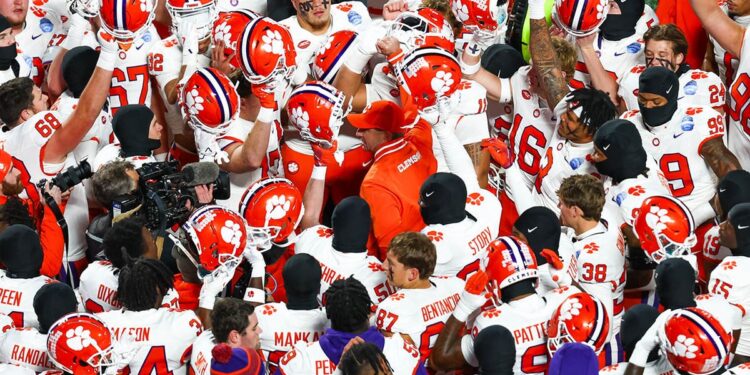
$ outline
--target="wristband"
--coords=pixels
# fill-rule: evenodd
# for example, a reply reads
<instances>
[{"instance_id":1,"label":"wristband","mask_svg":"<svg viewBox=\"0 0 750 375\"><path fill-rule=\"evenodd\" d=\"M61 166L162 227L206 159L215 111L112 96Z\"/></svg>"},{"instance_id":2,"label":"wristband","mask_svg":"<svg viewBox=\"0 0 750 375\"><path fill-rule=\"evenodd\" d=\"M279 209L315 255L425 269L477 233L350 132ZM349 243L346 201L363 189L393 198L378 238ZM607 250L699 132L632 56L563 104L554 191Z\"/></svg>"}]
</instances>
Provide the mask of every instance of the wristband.
<instances>
[{"instance_id":1,"label":"wristband","mask_svg":"<svg viewBox=\"0 0 750 375\"><path fill-rule=\"evenodd\" d=\"M114 71L115 61L115 53L108 53L103 50L101 50L96 66L104 70L110 71Z\"/></svg>"},{"instance_id":2,"label":"wristband","mask_svg":"<svg viewBox=\"0 0 750 375\"><path fill-rule=\"evenodd\" d=\"M259 122L267 123L269 124L273 121L274 117L274 110L270 108L265 107L261 107L261 108L256 118L256 123Z\"/></svg>"},{"instance_id":3,"label":"wristband","mask_svg":"<svg viewBox=\"0 0 750 375\"><path fill-rule=\"evenodd\" d=\"M326 180L325 179L327 170L327 166L314 166L312 170L311 177L309 178L322 181Z\"/></svg>"},{"instance_id":4,"label":"wristband","mask_svg":"<svg viewBox=\"0 0 750 375\"><path fill-rule=\"evenodd\" d=\"M528 13L530 19L546 19L545 4L545 0L530 0L528 3Z\"/></svg>"},{"instance_id":5,"label":"wristband","mask_svg":"<svg viewBox=\"0 0 750 375\"><path fill-rule=\"evenodd\" d=\"M369 62L372 56L365 53L359 48L353 48L350 53L346 54L346 61L344 64L348 69L357 74L361 74L365 67Z\"/></svg>"},{"instance_id":6,"label":"wristband","mask_svg":"<svg viewBox=\"0 0 750 375\"><path fill-rule=\"evenodd\" d=\"M260 289L251 287L247 287L242 300L249 302L254 303L265 303L265 291Z\"/></svg>"},{"instance_id":7,"label":"wristband","mask_svg":"<svg viewBox=\"0 0 750 375\"><path fill-rule=\"evenodd\" d=\"M480 70L481 66L481 61L479 61L475 64L471 65L467 64L461 59L459 64L461 68L462 73L469 76L475 74Z\"/></svg>"},{"instance_id":8,"label":"wristband","mask_svg":"<svg viewBox=\"0 0 750 375\"><path fill-rule=\"evenodd\" d=\"M214 295L201 295L199 298L199 308L202 308L208 310L213 310L214 304L215 304L216 296Z\"/></svg>"},{"instance_id":9,"label":"wristband","mask_svg":"<svg viewBox=\"0 0 750 375\"><path fill-rule=\"evenodd\" d=\"M512 102L512 89L510 79L506 78L504 79L500 79L500 95L498 101L500 104L504 104Z\"/></svg>"}]
</instances>

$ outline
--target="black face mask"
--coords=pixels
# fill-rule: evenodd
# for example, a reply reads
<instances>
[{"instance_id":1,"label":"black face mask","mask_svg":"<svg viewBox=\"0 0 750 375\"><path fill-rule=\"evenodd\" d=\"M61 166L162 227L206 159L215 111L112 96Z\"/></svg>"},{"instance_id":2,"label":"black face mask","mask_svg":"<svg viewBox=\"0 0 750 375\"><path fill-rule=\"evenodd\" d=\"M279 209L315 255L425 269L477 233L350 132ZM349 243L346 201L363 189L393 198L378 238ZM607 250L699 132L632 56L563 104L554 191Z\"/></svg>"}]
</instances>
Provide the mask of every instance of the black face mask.
<instances>
[{"instance_id":1,"label":"black face mask","mask_svg":"<svg viewBox=\"0 0 750 375\"><path fill-rule=\"evenodd\" d=\"M15 43L8 46L0 47L0 70L4 70L8 69L15 60L17 56L17 47Z\"/></svg>"},{"instance_id":2,"label":"black face mask","mask_svg":"<svg viewBox=\"0 0 750 375\"><path fill-rule=\"evenodd\" d=\"M597 170L602 174L610 177L617 183L630 178L634 178L646 170L647 155L642 145L642 140L634 124L630 121L619 119L615 119L607 122L598 129L594 137L594 143L607 157L605 161L595 163Z\"/></svg>"},{"instance_id":3,"label":"black face mask","mask_svg":"<svg viewBox=\"0 0 750 375\"><path fill-rule=\"evenodd\" d=\"M335 208L332 215L332 222L333 232L332 245L335 250L346 253L360 253L365 252L371 226L371 217L369 205L360 197L354 196L343 199Z\"/></svg>"},{"instance_id":4,"label":"black face mask","mask_svg":"<svg viewBox=\"0 0 750 375\"><path fill-rule=\"evenodd\" d=\"M660 126L671 120L677 109L677 105L679 88L679 82L677 77L674 72L664 67L658 66L646 68L639 78L639 89L640 93L647 93L659 95L665 98L667 103L661 107L647 108L639 102L639 108L645 125L652 127Z\"/></svg>"},{"instance_id":5,"label":"black face mask","mask_svg":"<svg viewBox=\"0 0 750 375\"><path fill-rule=\"evenodd\" d=\"M669 102L665 105L660 107L648 108L644 107L639 102L639 108L645 125L652 127L656 127L664 124L671 120L673 116L677 109L677 102L675 101L673 102Z\"/></svg>"},{"instance_id":6,"label":"black face mask","mask_svg":"<svg viewBox=\"0 0 750 375\"><path fill-rule=\"evenodd\" d=\"M615 15L610 13L600 27L600 33L606 40L613 41L618 41L631 36L635 34L635 27L643 12L645 4L643 0L630 0L626 1L617 1L621 14Z\"/></svg>"},{"instance_id":7,"label":"black face mask","mask_svg":"<svg viewBox=\"0 0 750 375\"><path fill-rule=\"evenodd\" d=\"M148 138L149 128L154 115L152 111L147 107L143 105L128 105L120 108L113 118L112 123L114 132L121 145L121 157L144 156L150 156L152 151L160 146L160 140Z\"/></svg>"}]
</instances>

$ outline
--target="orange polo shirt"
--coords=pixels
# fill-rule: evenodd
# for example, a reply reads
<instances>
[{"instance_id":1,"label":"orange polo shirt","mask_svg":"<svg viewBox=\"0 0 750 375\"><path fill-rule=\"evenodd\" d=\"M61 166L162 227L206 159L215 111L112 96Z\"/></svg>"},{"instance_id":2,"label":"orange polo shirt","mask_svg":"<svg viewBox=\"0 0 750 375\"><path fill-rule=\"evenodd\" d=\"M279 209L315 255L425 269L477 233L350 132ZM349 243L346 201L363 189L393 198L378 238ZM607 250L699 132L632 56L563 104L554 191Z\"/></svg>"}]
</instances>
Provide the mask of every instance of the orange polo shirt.
<instances>
[{"instance_id":1,"label":"orange polo shirt","mask_svg":"<svg viewBox=\"0 0 750 375\"><path fill-rule=\"evenodd\" d=\"M403 137L384 144L374 153L374 161L363 181L360 190L360 195L370 206L373 226L368 247L381 260L385 259L388 246L392 238L401 233L408 231L419 231L425 226L419 210L419 191L423 182L437 170L437 162L433 154L431 126L421 119Z\"/></svg>"}]
</instances>

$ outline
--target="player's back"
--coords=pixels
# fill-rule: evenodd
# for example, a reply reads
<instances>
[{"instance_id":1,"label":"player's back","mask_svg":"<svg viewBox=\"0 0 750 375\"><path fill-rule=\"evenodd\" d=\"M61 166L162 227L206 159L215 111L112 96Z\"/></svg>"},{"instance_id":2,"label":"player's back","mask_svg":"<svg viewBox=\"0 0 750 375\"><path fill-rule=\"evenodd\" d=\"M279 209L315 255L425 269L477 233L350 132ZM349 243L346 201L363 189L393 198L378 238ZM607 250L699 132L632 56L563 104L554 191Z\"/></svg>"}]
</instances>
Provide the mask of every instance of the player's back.
<instances>
[{"instance_id":1,"label":"player's back","mask_svg":"<svg viewBox=\"0 0 750 375\"><path fill-rule=\"evenodd\" d=\"M97 313L119 309L121 305L117 298L118 278L115 274L116 270L109 261L100 260L92 263L81 273L78 291L79 291L84 308L91 313Z\"/></svg>"},{"instance_id":2,"label":"player's back","mask_svg":"<svg viewBox=\"0 0 750 375\"><path fill-rule=\"evenodd\" d=\"M0 362L14 364L32 369L37 372L56 369L55 365L50 360L47 353L47 335L40 333L36 328L13 328L0 336Z\"/></svg>"},{"instance_id":3,"label":"player's back","mask_svg":"<svg viewBox=\"0 0 750 375\"><path fill-rule=\"evenodd\" d=\"M136 354L130 361L127 367L130 374L160 374L185 371L184 366L190 356L191 346L203 329L200 321L193 311L181 311L163 308L135 312L119 310L97 314L113 334L115 340L122 342L129 340L128 336L134 340L136 345L141 346Z\"/></svg>"},{"instance_id":4,"label":"player's back","mask_svg":"<svg viewBox=\"0 0 750 375\"><path fill-rule=\"evenodd\" d=\"M295 253L305 253L311 255L321 264L321 287L317 300L322 301L323 295L333 282L345 279L352 276L363 284L367 290L371 300L376 305L396 290L387 283L382 264L377 258L370 256L365 252L359 253L344 253L334 250L332 243L333 230L323 225L318 225L309 228L300 234L295 246Z\"/></svg>"},{"instance_id":5,"label":"player's back","mask_svg":"<svg viewBox=\"0 0 750 375\"><path fill-rule=\"evenodd\" d=\"M547 323L550 317L545 300L537 294L533 294L518 300L509 302L483 312L477 317L471 330L472 339L476 337L482 329L495 325L500 325L506 328L512 333L515 342L516 358L513 373L521 375L544 374L547 368Z\"/></svg>"},{"instance_id":6,"label":"player's back","mask_svg":"<svg viewBox=\"0 0 750 375\"><path fill-rule=\"evenodd\" d=\"M391 295L379 304L375 316L375 324L381 331L408 335L411 340L421 353L421 358L426 359L439 334L443 329L447 320L453 312L463 290L464 282L456 277L431 277L430 282L430 287L425 289L402 289Z\"/></svg>"},{"instance_id":7,"label":"player's back","mask_svg":"<svg viewBox=\"0 0 750 375\"><path fill-rule=\"evenodd\" d=\"M311 343L317 341L324 333L328 323L326 312L321 308L310 310L291 310L283 303L268 303L257 307L256 314L258 318L258 325L262 331L260 335L261 346L270 369L274 371L278 364L279 360L299 342Z\"/></svg>"},{"instance_id":8,"label":"player's back","mask_svg":"<svg viewBox=\"0 0 750 375\"><path fill-rule=\"evenodd\" d=\"M750 258L742 256L727 256L721 262L712 272L708 285L708 290L710 293L722 296L729 302L741 306L747 310L750 305ZM744 355L750 355L750 314L745 314L742 321L742 333L738 344L736 353Z\"/></svg>"},{"instance_id":9,"label":"player's back","mask_svg":"<svg viewBox=\"0 0 750 375\"><path fill-rule=\"evenodd\" d=\"M39 276L32 278L25 279L19 278L12 278L6 275L0 276L0 313L7 315L13 320L15 327L29 327L38 328L39 324L33 306L33 301L37 292L42 286L55 281L46 276Z\"/></svg>"},{"instance_id":10,"label":"player's back","mask_svg":"<svg viewBox=\"0 0 750 375\"><path fill-rule=\"evenodd\" d=\"M212 357L212 350L216 343L215 338L211 330L205 330L199 335L193 343L190 358L190 370L196 375L208 375L211 373L210 368Z\"/></svg>"},{"instance_id":11,"label":"player's back","mask_svg":"<svg viewBox=\"0 0 750 375\"><path fill-rule=\"evenodd\" d=\"M5 150L9 153L22 164L21 169L29 175L30 182L35 183L44 178L50 178L55 176L65 166L65 162L61 163L45 163L43 151L44 147L47 143L54 132L62 126L61 114L55 111L42 111L35 114L24 122L16 126L7 133L4 145Z\"/></svg>"}]
</instances>

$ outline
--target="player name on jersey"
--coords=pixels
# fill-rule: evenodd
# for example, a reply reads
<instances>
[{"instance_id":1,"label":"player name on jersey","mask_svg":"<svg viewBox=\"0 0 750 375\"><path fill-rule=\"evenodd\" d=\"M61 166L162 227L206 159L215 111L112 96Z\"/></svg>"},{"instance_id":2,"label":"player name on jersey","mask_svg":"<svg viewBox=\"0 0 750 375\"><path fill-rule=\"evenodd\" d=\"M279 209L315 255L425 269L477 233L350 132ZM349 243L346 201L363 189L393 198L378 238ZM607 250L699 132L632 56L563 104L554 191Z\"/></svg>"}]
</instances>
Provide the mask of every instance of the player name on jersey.
<instances>
[{"instance_id":1,"label":"player name on jersey","mask_svg":"<svg viewBox=\"0 0 750 375\"><path fill-rule=\"evenodd\" d=\"M318 341L323 332L274 332L274 344L278 346L287 346L292 347L298 342L313 342Z\"/></svg>"},{"instance_id":2,"label":"player name on jersey","mask_svg":"<svg viewBox=\"0 0 750 375\"><path fill-rule=\"evenodd\" d=\"M456 293L446 298L421 307L422 319L426 322L439 317L451 314L454 310L460 298L460 293Z\"/></svg>"},{"instance_id":3,"label":"player name on jersey","mask_svg":"<svg viewBox=\"0 0 750 375\"><path fill-rule=\"evenodd\" d=\"M0 288L0 304L7 305L15 306L19 306L23 295L23 292L8 289L4 289Z\"/></svg>"},{"instance_id":4,"label":"player name on jersey","mask_svg":"<svg viewBox=\"0 0 750 375\"><path fill-rule=\"evenodd\" d=\"M20 363L51 369L56 368L54 364L50 360L46 351L27 347L21 344L14 344L11 350L10 357L11 360Z\"/></svg>"}]
</instances>

